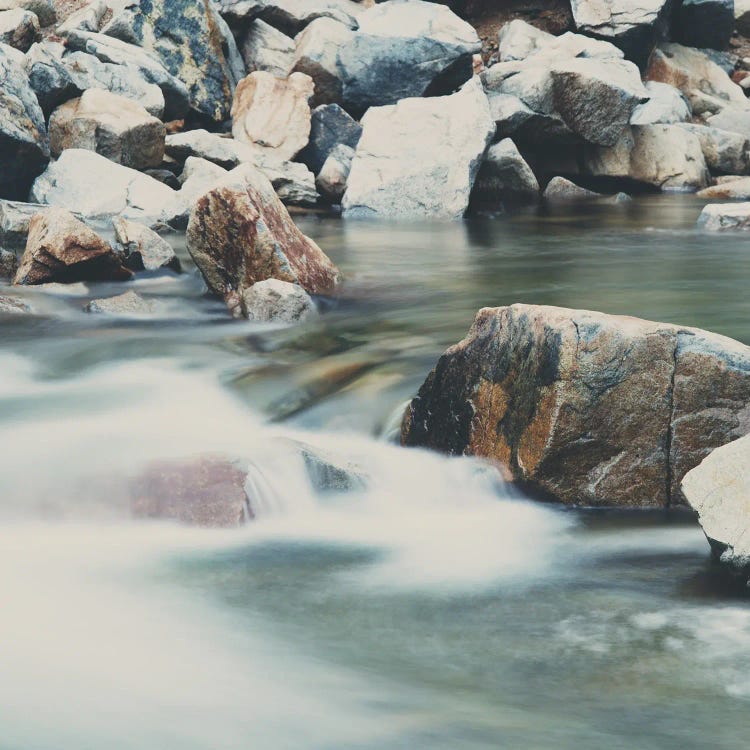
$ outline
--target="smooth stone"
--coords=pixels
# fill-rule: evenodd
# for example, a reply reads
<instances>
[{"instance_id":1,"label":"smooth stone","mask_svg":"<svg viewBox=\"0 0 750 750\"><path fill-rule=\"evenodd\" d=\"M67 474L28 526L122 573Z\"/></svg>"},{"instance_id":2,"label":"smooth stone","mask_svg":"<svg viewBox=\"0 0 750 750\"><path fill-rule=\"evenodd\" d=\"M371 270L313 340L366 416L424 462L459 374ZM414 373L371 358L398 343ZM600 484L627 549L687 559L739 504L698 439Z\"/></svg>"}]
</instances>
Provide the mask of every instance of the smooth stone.
<instances>
[{"instance_id":1,"label":"smooth stone","mask_svg":"<svg viewBox=\"0 0 750 750\"><path fill-rule=\"evenodd\" d=\"M95 299L90 302L84 307L84 311L91 313L119 316L137 316L150 315L154 313L155 307L154 303L145 299L133 291L129 291L113 297Z\"/></svg>"},{"instance_id":2,"label":"smooth stone","mask_svg":"<svg viewBox=\"0 0 750 750\"><path fill-rule=\"evenodd\" d=\"M180 273L181 265L179 260L170 244L149 227L118 217L112 221L116 240L125 257L125 265L133 271L168 269Z\"/></svg>"},{"instance_id":3,"label":"smooth stone","mask_svg":"<svg viewBox=\"0 0 750 750\"><path fill-rule=\"evenodd\" d=\"M355 152L350 146L339 144L332 151L324 163L316 179L316 187L321 196L331 204L340 204L347 187L347 182Z\"/></svg>"},{"instance_id":4,"label":"smooth stone","mask_svg":"<svg viewBox=\"0 0 750 750\"><path fill-rule=\"evenodd\" d=\"M601 194L584 188L561 176L555 176L550 181L544 191L543 196L546 201L557 202L589 200L602 197Z\"/></svg>"},{"instance_id":5,"label":"smooth stone","mask_svg":"<svg viewBox=\"0 0 750 750\"><path fill-rule=\"evenodd\" d=\"M650 97L648 101L637 106L633 112L630 121L630 125L669 124L688 121L692 115L692 109L687 99L681 91L673 86L656 81L645 81L645 87Z\"/></svg>"},{"instance_id":6,"label":"smooth stone","mask_svg":"<svg viewBox=\"0 0 750 750\"><path fill-rule=\"evenodd\" d=\"M750 227L750 201L741 203L719 204L709 204L704 207L698 219L697 224L700 228L710 231L727 231L740 230L747 231Z\"/></svg>"},{"instance_id":7,"label":"smooth stone","mask_svg":"<svg viewBox=\"0 0 750 750\"><path fill-rule=\"evenodd\" d=\"M314 302L308 293L298 285L272 278L257 282L243 292L243 306L246 316L251 320L262 322L294 323L303 321L318 315Z\"/></svg>"},{"instance_id":8,"label":"smooth stone","mask_svg":"<svg viewBox=\"0 0 750 750\"><path fill-rule=\"evenodd\" d=\"M516 202L531 202L539 198L540 186L531 168L525 160L512 140L507 138L489 147L479 170L474 186L471 199L473 204L495 205L503 201Z\"/></svg>"},{"instance_id":9,"label":"smooth stone","mask_svg":"<svg viewBox=\"0 0 750 750\"><path fill-rule=\"evenodd\" d=\"M711 200L750 200L750 177L739 177L728 182L722 182L708 187L698 192L698 197Z\"/></svg>"}]
</instances>

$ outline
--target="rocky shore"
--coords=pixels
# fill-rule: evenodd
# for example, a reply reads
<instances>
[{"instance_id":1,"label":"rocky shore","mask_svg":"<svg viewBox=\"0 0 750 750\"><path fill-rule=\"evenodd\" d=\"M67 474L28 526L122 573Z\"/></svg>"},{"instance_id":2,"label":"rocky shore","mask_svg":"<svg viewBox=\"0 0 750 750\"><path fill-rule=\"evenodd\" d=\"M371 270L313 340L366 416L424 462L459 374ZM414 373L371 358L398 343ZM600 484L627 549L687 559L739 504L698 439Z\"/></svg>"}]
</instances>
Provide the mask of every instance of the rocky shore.
<instances>
[{"instance_id":1,"label":"rocky shore","mask_svg":"<svg viewBox=\"0 0 750 750\"><path fill-rule=\"evenodd\" d=\"M87 303L88 313L149 315L150 305L126 286L137 273L183 271L169 239L181 235L210 295L222 299L232 317L289 324L317 316L341 289L342 275L321 247L297 229L294 212L313 210L341 214L343 221L458 220L472 213L493 216L526 205L627 199L635 193L694 192L703 202L695 221L706 231L750 229L750 54L750 6L738 0L628 0L512 3L500 11L483 1L428 2L421 0L94 0L72 4L50 0L5 0L0 11L0 271L10 282L0 301L0 315L31 313L13 294L12 286L103 281L122 283L121 293ZM567 504L663 508L687 503L696 509L720 560L746 573L750 532L745 465L750 424L750 348L707 331L592 312L528 305L481 309L467 338L446 352L407 409L402 426L402 443L488 458L534 492ZM251 518L253 501L240 492L239 470L209 461L196 469L196 488L216 469L219 486L232 485L230 511L168 511L177 518ZM160 504L140 498L144 515L158 515ZM193 507L206 496L181 489ZM729 473L738 480L728 484L716 478Z\"/></svg>"}]
</instances>

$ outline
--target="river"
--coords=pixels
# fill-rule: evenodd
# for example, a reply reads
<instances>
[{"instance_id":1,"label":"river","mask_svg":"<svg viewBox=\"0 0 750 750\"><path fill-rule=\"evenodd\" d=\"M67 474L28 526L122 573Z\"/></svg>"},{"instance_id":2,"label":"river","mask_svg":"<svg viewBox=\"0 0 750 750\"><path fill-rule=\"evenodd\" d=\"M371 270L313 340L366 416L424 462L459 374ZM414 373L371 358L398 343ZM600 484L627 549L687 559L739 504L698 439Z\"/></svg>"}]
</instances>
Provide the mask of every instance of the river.
<instances>
[{"instance_id":1,"label":"river","mask_svg":"<svg viewBox=\"0 0 750 750\"><path fill-rule=\"evenodd\" d=\"M348 750L524 748L539 750L669 750L745 750L750 702L750 602L717 574L698 524L684 514L573 510L529 501L479 462L402 449L392 443L400 413L442 351L463 336L478 308L519 302L554 304L700 326L750 343L750 235L707 235L693 228L701 205L690 196L649 196L623 204L599 204L451 223L375 224L304 215L298 222L329 254L347 278L343 296L319 321L292 328L230 321L219 302L204 297L202 284L177 240L188 274L143 274L131 287L157 303L156 318L119 320L82 312L89 298L122 291L115 285L15 291L42 315L4 317L0 323L0 744L1 750L235 750ZM117 484L155 460L212 452L240 455L254 466L266 494L256 521L239 530L203 530L129 519L117 499ZM287 438L299 439L361 468L368 487L332 497L312 490Z\"/></svg>"}]
</instances>

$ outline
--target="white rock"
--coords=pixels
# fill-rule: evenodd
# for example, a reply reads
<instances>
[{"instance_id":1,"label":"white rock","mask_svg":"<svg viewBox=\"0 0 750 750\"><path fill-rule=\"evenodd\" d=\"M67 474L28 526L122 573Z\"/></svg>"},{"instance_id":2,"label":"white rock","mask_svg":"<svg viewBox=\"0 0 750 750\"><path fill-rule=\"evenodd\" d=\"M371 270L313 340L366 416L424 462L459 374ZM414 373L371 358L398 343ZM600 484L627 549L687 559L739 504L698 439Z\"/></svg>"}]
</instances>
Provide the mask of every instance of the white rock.
<instances>
[{"instance_id":1,"label":"white rock","mask_svg":"<svg viewBox=\"0 0 750 750\"><path fill-rule=\"evenodd\" d=\"M295 52L295 43L291 38L260 19L255 19L250 25L242 41L241 52L248 73L256 71L266 71L278 77L284 78L288 76L291 71Z\"/></svg>"},{"instance_id":2,"label":"white rock","mask_svg":"<svg viewBox=\"0 0 750 750\"><path fill-rule=\"evenodd\" d=\"M369 109L363 120L363 133L353 162L343 203L344 213L350 216L410 217L427 216L457 219L464 215L481 160L496 128L487 100L478 81L472 79L458 93L443 97L405 99L394 105Z\"/></svg>"},{"instance_id":3,"label":"white rock","mask_svg":"<svg viewBox=\"0 0 750 750\"><path fill-rule=\"evenodd\" d=\"M332 204L339 204L346 190L348 176L351 170L351 166L355 153L354 149L344 144L339 144L332 151L324 163L316 179L316 186L321 195Z\"/></svg>"},{"instance_id":4,"label":"white rock","mask_svg":"<svg viewBox=\"0 0 750 750\"><path fill-rule=\"evenodd\" d=\"M750 200L750 177L738 177L727 181L718 182L714 185L699 191L698 196L708 200L742 200L746 201Z\"/></svg>"},{"instance_id":5,"label":"white rock","mask_svg":"<svg viewBox=\"0 0 750 750\"><path fill-rule=\"evenodd\" d=\"M545 190L543 196L547 201L556 202L575 201L596 199L602 197L601 194L594 192L579 186L569 180L560 176L552 177Z\"/></svg>"},{"instance_id":6,"label":"white rock","mask_svg":"<svg viewBox=\"0 0 750 750\"><path fill-rule=\"evenodd\" d=\"M695 135L699 139L707 165L712 172L727 175L747 174L750 169L750 139L745 135L739 133L693 123L681 123L680 127Z\"/></svg>"},{"instance_id":7,"label":"white rock","mask_svg":"<svg viewBox=\"0 0 750 750\"><path fill-rule=\"evenodd\" d=\"M0 42L24 52L35 42L40 32L40 26L38 18L34 13L20 8L0 12Z\"/></svg>"},{"instance_id":8,"label":"white rock","mask_svg":"<svg viewBox=\"0 0 750 750\"><path fill-rule=\"evenodd\" d=\"M527 58L541 48L547 45L554 39L553 35L535 27L519 19L515 19L501 26L498 37L498 60L503 61L519 61Z\"/></svg>"},{"instance_id":9,"label":"white rock","mask_svg":"<svg viewBox=\"0 0 750 750\"><path fill-rule=\"evenodd\" d=\"M87 312L129 317L134 316L151 315L155 310L155 306L153 302L145 299L132 290L119 295L108 298L102 298L93 300L86 305L84 309Z\"/></svg>"},{"instance_id":10,"label":"white rock","mask_svg":"<svg viewBox=\"0 0 750 750\"><path fill-rule=\"evenodd\" d=\"M243 300L249 319L261 322L280 322L287 323L300 322L318 315L314 302L310 296L303 288L296 284L271 278L255 283L243 293Z\"/></svg>"},{"instance_id":11,"label":"white rock","mask_svg":"<svg viewBox=\"0 0 750 750\"><path fill-rule=\"evenodd\" d=\"M631 125L669 124L688 121L692 114L690 104L680 90L671 85L655 81L646 81L645 86L650 97L648 101L636 107L630 120Z\"/></svg>"},{"instance_id":12,"label":"white rock","mask_svg":"<svg viewBox=\"0 0 750 750\"><path fill-rule=\"evenodd\" d=\"M178 272L182 269L180 262L171 246L162 237L145 225L129 221L121 217L117 217L112 221L116 241L126 257L125 264L132 270L156 270L166 268Z\"/></svg>"},{"instance_id":13,"label":"white rock","mask_svg":"<svg viewBox=\"0 0 750 750\"><path fill-rule=\"evenodd\" d=\"M718 204L709 204L704 207L698 219L698 226L710 231L739 230L750 230L750 201L742 203Z\"/></svg>"},{"instance_id":14,"label":"white rock","mask_svg":"<svg viewBox=\"0 0 750 750\"><path fill-rule=\"evenodd\" d=\"M722 563L744 574L750 573L750 436L745 436L714 450L696 467L686 474L682 481L681 489L688 502L698 513L700 523L716 554Z\"/></svg>"}]
</instances>

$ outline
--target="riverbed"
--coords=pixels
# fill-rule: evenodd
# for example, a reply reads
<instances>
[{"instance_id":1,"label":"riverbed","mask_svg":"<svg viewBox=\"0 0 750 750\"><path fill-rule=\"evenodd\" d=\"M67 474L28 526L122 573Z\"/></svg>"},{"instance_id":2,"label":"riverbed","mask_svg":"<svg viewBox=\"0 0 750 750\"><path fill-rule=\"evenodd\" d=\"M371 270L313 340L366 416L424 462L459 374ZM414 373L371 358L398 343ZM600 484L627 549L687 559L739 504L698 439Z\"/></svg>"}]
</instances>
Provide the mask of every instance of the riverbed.
<instances>
[{"instance_id":1,"label":"riverbed","mask_svg":"<svg viewBox=\"0 0 750 750\"><path fill-rule=\"evenodd\" d=\"M293 328L229 320L221 303L208 297L179 237L174 240L188 273L144 273L130 286L157 304L154 317L118 319L84 313L88 299L122 292L121 284L12 290L40 314L3 317L0 341L0 721L2 750L62 748L128 750L492 748L745 750L750 702L750 602L714 569L702 531L688 514L575 510L531 501L480 462L403 449L394 444L400 413L442 351L465 334L478 308L522 302L591 309L707 328L750 344L750 235L701 233L694 225L702 204L693 197L668 195L576 207L534 209L452 223L371 223L305 214L298 223L330 256L347 279L340 300L327 302L322 318ZM238 454L251 463L262 492L257 520L242 529L219 531L132 520L118 500L118 486L153 461L210 453ZM367 488L335 496L312 489L288 439L305 442L362 470Z\"/></svg>"}]
</instances>

